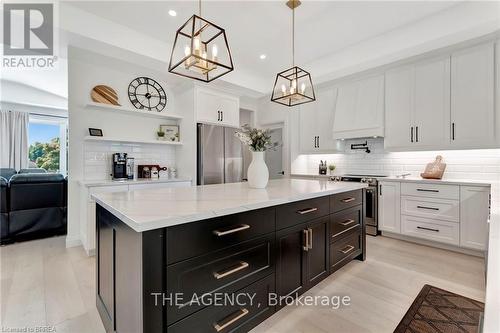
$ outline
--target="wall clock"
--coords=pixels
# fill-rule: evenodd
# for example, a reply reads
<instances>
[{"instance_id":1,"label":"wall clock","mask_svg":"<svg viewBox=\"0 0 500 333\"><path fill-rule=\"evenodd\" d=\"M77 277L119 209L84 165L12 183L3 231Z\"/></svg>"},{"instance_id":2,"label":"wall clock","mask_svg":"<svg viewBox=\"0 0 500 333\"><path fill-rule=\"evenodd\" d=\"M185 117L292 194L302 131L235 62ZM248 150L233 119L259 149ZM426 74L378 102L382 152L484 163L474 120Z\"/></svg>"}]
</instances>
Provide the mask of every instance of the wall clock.
<instances>
[{"instance_id":1,"label":"wall clock","mask_svg":"<svg viewBox=\"0 0 500 333\"><path fill-rule=\"evenodd\" d=\"M154 111L161 112L166 105L167 101L167 97L164 90L158 82L150 78L146 77L138 77L129 84L128 91L129 98L134 107L138 109L146 109L150 111Z\"/></svg>"}]
</instances>

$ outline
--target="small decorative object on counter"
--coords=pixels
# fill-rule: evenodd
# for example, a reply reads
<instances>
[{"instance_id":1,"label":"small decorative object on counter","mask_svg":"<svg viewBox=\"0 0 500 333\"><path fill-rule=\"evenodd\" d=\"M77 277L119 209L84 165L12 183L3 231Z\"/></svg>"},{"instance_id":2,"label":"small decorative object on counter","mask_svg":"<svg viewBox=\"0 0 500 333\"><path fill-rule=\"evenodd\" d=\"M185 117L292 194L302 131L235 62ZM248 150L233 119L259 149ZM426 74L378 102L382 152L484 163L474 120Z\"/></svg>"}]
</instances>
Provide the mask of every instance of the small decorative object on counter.
<instances>
[{"instance_id":1,"label":"small decorative object on counter","mask_svg":"<svg viewBox=\"0 0 500 333\"><path fill-rule=\"evenodd\" d=\"M108 86L104 85L96 85L91 91L91 98L93 102L112 105L119 106L121 105L118 102L118 96L115 90L112 88Z\"/></svg>"},{"instance_id":2,"label":"small decorative object on counter","mask_svg":"<svg viewBox=\"0 0 500 333\"><path fill-rule=\"evenodd\" d=\"M164 140L165 138L165 132L161 130L161 128L160 126L160 130L157 131L157 139L160 140Z\"/></svg>"},{"instance_id":3,"label":"small decorative object on counter","mask_svg":"<svg viewBox=\"0 0 500 333\"><path fill-rule=\"evenodd\" d=\"M427 165L424 172L420 174L422 178L427 179L442 179L444 172L446 168L446 164L442 162L443 159L441 155L437 155L435 161L431 163L427 164Z\"/></svg>"},{"instance_id":4,"label":"small decorative object on counter","mask_svg":"<svg viewBox=\"0 0 500 333\"><path fill-rule=\"evenodd\" d=\"M336 167L334 164L330 164L328 167L330 174L331 175L333 175L334 171L335 171Z\"/></svg>"},{"instance_id":5,"label":"small decorative object on counter","mask_svg":"<svg viewBox=\"0 0 500 333\"><path fill-rule=\"evenodd\" d=\"M269 171L264 159L264 152L269 149L275 149L280 144L271 141L270 129L264 130L250 127L249 125L244 125L241 130L236 132L235 135L240 141L249 147L249 149L252 153L252 161L249 165L247 175L248 183L251 188L257 188L261 189L266 187L269 179Z\"/></svg>"},{"instance_id":6,"label":"small decorative object on counter","mask_svg":"<svg viewBox=\"0 0 500 333\"><path fill-rule=\"evenodd\" d=\"M160 125L160 131L163 131L165 134L165 140L167 141L178 142L180 141L179 126L177 125Z\"/></svg>"},{"instance_id":7,"label":"small decorative object on counter","mask_svg":"<svg viewBox=\"0 0 500 333\"><path fill-rule=\"evenodd\" d=\"M321 160L319 166L319 174L322 175L326 175L327 173L327 162Z\"/></svg>"},{"instance_id":8,"label":"small decorative object on counter","mask_svg":"<svg viewBox=\"0 0 500 333\"><path fill-rule=\"evenodd\" d=\"M95 136L102 137L103 135L102 129L93 128L89 128L89 135L91 136Z\"/></svg>"}]
</instances>

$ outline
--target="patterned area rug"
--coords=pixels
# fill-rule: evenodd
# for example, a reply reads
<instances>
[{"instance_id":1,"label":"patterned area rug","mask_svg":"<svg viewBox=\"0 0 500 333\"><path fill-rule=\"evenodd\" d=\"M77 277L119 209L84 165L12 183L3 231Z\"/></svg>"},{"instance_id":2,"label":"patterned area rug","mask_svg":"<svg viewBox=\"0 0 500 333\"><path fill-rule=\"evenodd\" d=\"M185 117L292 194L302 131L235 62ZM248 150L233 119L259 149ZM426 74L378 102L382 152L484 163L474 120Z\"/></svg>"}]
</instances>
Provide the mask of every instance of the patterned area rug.
<instances>
[{"instance_id":1,"label":"patterned area rug","mask_svg":"<svg viewBox=\"0 0 500 333\"><path fill-rule=\"evenodd\" d=\"M421 291L393 333L478 333L480 317L484 311L484 304L480 302L425 284Z\"/></svg>"}]
</instances>

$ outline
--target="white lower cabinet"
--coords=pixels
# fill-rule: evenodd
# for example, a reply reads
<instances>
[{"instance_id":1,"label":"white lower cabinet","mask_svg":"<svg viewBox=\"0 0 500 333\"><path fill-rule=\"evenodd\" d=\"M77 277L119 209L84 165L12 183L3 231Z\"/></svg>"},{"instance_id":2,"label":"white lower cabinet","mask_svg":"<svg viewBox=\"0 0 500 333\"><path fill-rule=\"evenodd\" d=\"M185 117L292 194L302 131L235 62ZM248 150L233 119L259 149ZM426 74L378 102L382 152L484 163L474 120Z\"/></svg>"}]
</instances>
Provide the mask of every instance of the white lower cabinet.
<instances>
[{"instance_id":1,"label":"white lower cabinet","mask_svg":"<svg viewBox=\"0 0 500 333\"><path fill-rule=\"evenodd\" d=\"M487 247L487 243L490 191L490 186L449 185L412 182L403 182L380 181L379 198L379 230L394 233L474 250L484 251Z\"/></svg>"},{"instance_id":2,"label":"white lower cabinet","mask_svg":"<svg viewBox=\"0 0 500 333\"><path fill-rule=\"evenodd\" d=\"M91 197L93 194L104 193L125 192L135 190L160 188L179 187L187 187L191 186L191 181L180 181L178 182L164 182L152 184L130 184L124 183L119 185L101 186L95 186L89 187L83 184L80 185L80 236L82 244L88 256L94 255L95 249L96 221L95 219L96 203Z\"/></svg>"},{"instance_id":3,"label":"white lower cabinet","mask_svg":"<svg viewBox=\"0 0 500 333\"><path fill-rule=\"evenodd\" d=\"M395 233L401 233L400 212L400 198L401 186L400 182L379 181L379 199L378 204L379 208L378 215L378 224L379 230Z\"/></svg>"},{"instance_id":4,"label":"white lower cabinet","mask_svg":"<svg viewBox=\"0 0 500 333\"><path fill-rule=\"evenodd\" d=\"M490 193L490 189L487 187L483 187L461 186L460 193L461 198L460 213L460 245L463 247L479 250L486 250L487 246L488 230L488 226L487 221L489 217Z\"/></svg>"},{"instance_id":5,"label":"white lower cabinet","mask_svg":"<svg viewBox=\"0 0 500 333\"><path fill-rule=\"evenodd\" d=\"M459 245L460 226L459 223L413 216L401 215L401 233L405 235L429 240L454 245Z\"/></svg>"}]
</instances>

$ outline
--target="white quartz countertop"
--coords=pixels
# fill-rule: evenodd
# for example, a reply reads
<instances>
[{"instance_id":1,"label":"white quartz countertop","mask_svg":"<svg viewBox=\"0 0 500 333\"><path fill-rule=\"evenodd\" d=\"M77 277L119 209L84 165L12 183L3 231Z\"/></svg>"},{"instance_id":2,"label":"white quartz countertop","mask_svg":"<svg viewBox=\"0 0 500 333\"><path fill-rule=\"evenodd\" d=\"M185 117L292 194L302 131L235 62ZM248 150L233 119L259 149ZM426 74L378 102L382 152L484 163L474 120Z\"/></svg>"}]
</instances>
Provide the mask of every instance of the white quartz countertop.
<instances>
[{"instance_id":1,"label":"white quartz countertop","mask_svg":"<svg viewBox=\"0 0 500 333\"><path fill-rule=\"evenodd\" d=\"M250 189L247 182L239 183L211 185L189 187L149 189L115 193L100 193L92 195L96 202L108 210L133 229L139 232L165 227L226 215L318 197L365 188L366 184L347 182L333 182L320 180L298 179L281 179L270 181L266 189Z\"/></svg>"},{"instance_id":2,"label":"white quartz countertop","mask_svg":"<svg viewBox=\"0 0 500 333\"><path fill-rule=\"evenodd\" d=\"M403 177L394 175L390 175L382 177L374 177L381 181L392 181L405 182L420 183L437 184L458 185L481 186L491 186L491 181L484 180L458 179L450 179L444 178L440 180L432 179L424 179L418 176L411 175ZM307 177L312 178L316 178L320 177L328 179L333 176L328 175L310 174L291 174L291 177L298 177L302 178ZM338 174L333 175L336 176L342 176L344 175Z\"/></svg>"},{"instance_id":3,"label":"white quartz countertop","mask_svg":"<svg viewBox=\"0 0 500 333\"><path fill-rule=\"evenodd\" d=\"M88 187L114 186L121 185L147 184L165 183L178 182L189 182L192 180L189 178L165 178L151 179L147 179L141 178L143 179L125 180L82 180L78 181L79 184Z\"/></svg>"},{"instance_id":4,"label":"white quartz countertop","mask_svg":"<svg viewBox=\"0 0 500 333\"><path fill-rule=\"evenodd\" d=\"M500 210L497 206L497 209L492 209L492 212L489 224L489 239L487 261L487 274L486 293L483 333L496 333L500 332L500 261Z\"/></svg>"}]
</instances>

